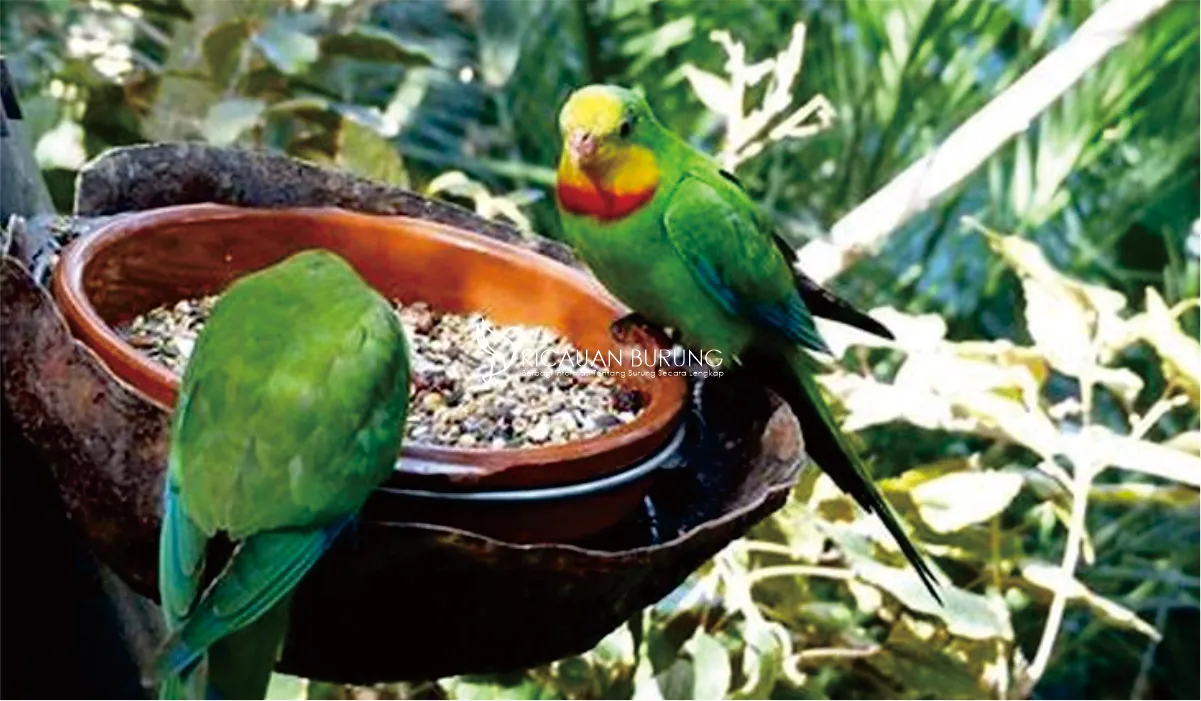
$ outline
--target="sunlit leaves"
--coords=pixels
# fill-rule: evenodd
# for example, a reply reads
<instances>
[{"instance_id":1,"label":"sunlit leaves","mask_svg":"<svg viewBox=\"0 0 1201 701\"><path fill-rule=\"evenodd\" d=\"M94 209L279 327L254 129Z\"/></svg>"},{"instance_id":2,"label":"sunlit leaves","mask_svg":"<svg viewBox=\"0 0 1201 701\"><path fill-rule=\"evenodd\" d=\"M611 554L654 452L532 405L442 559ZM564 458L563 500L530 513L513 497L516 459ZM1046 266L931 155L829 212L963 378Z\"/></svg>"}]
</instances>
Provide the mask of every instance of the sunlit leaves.
<instances>
[{"instance_id":1,"label":"sunlit leaves","mask_svg":"<svg viewBox=\"0 0 1201 701\"><path fill-rule=\"evenodd\" d=\"M320 40L319 45L322 53L329 56L344 56L364 61L392 63L408 66L427 66L433 61L426 53L404 45L392 32L369 26L357 26L340 32L327 35Z\"/></svg>"},{"instance_id":2,"label":"sunlit leaves","mask_svg":"<svg viewBox=\"0 0 1201 701\"><path fill-rule=\"evenodd\" d=\"M235 98L215 103L209 110L202 129L206 139L211 143L218 145L227 145L233 143L246 131L260 125L261 117L267 106L263 100Z\"/></svg>"},{"instance_id":3,"label":"sunlit leaves","mask_svg":"<svg viewBox=\"0 0 1201 701\"><path fill-rule=\"evenodd\" d=\"M448 171L431 181L425 191L430 195L451 196L466 199L472 202L477 213L486 218L504 218L523 230L531 230L530 222L520 207L533 201L531 193L521 191L504 195L495 195L483 184L470 178L460 171Z\"/></svg>"},{"instance_id":4,"label":"sunlit leaves","mask_svg":"<svg viewBox=\"0 0 1201 701\"><path fill-rule=\"evenodd\" d=\"M691 658L694 670L692 687L684 698L697 699L725 699L729 689L732 675L729 652L716 637L699 630L684 648Z\"/></svg>"},{"instance_id":5,"label":"sunlit leaves","mask_svg":"<svg viewBox=\"0 0 1201 701\"><path fill-rule=\"evenodd\" d=\"M725 120L725 138L719 160L726 169L732 171L745 161L759 154L771 143L811 136L827 128L834 120L835 110L826 98L820 94L798 106L794 105L794 93L803 62L807 26L799 22L793 26L789 43L774 56L760 61L749 61L745 44L724 30L711 32L710 38L722 46L726 54L725 70L729 75L727 80L687 63L681 69L700 101ZM757 108L747 110L746 103L750 90L770 76Z\"/></svg>"},{"instance_id":6,"label":"sunlit leaves","mask_svg":"<svg viewBox=\"0 0 1201 701\"><path fill-rule=\"evenodd\" d=\"M997 692L1006 688L1008 659L998 654L998 643L993 640L978 640L958 638L947 641L938 626L910 617L904 617L893 627L878 653L864 659L878 674L889 680L894 691L888 696L908 698L1004 698L1005 694Z\"/></svg>"},{"instance_id":7,"label":"sunlit leaves","mask_svg":"<svg viewBox=\"0 0 1201 701\"><path fill-rule=\"evenodd\" d=\"M286 701L296 699L304 699L308 697L309 683L307 679L290 675L272 672L265 698L271 700Z\"/></svg>"},{"instance_id":8,"label":"sunlit leaves","mask_svg":"<svg viewBox=\"0 0 1201 701\"><path fill-rule=\"evenodd\" d=\"M629 70L635 73L646 69L652 62L661 58L673 48L690 40L695 30L695 18L688 16L668 23L642 35L628 39L620 49L624 52L637 58Z\"/></svg>"},{"instance_id":9,"label":"sunlit leaves","mask_svg":"<svg viewBox=\"0 0 1201 701\"><path fill-rule=\"evenodd\" d=\"M707 109L720 114L731 108L732 101L735 97L732 87L727 80L706 71L702 70L691 64L687 64L682 67L684 75L691 85L698 99L704 104Z\"/></svg>"},{"instance_id":10,"label":"sunlit leaves","mask_svg":"<svg viewBox=\"0 0 1201 701\"><path fill-rule=\"evenodd\" d=\"M1196 337L1184 333L1177 318L1177 313L1169 309L1159 294L1152 288L1146 288L1146 311L1128 321L1128 333L1135 338L1145 341L1153 346L1161 358L1165 375L1176 382L1186 391L1194 406L1201 405L1201 346Z\"/></svg>"},{"instance_id":11,"label":"sunlit leaves","mask_svg":"<svg viewBox=\"0 0 1201 701\"><path fill-rule=\"evenodd\" d=\"M253 40L254 44L271 63L283 73L291 75L300 73L319 57L320 46L317 40L283 21L276 19L254 35Z\"/></svg>"},{"instance_id":12,"label":"sunlit leaves","mask_svg":"<svg viewBox=\"0 0 1201 701\"><path fill-rule=\"evenodd\" d=\"M223 88L228 85L242 59L242 53L245 43L250 36L251 30L249 23L241 19L236 19L221 24L210 31L202 40L202 49L212 82L218 87Z\"/></svg>"},{"instance_id":13,"label":"sunlit leaves","mask_svg":"<svg viewBox=\"0 0 1201 701\"><path fill-rule=\"evenodd\" d=\"M999 639L1010 640L1013 635L1008 613L1003 607L999 608L986 597L951 586L944 587L941 594L945 605L940 606L931 596L917 574L911 567L896 568L878 564L864 562L856 565L856 572L861 578L886 592L897 599L909 610L939 619L953 635L975 640Z\"/></svg>"},{"instance_id":14,"label":"sunlit leaves","mask_svg":"<svg viewBox=\"0 0 1201 701\"><path fill-rule=\"evenodd\" d=\"M1025 300L1025 313L1028 330L1041 351L1057 369L1076 377L1092 377L1102 340L1117 332L1120 322L1118 315L1125 307L1125 301L1121 294L1107 288L1080 282L1067 277L1053 267L1036 244L1016 236L1003 236L984 230L990 245L1021 278Z\"/></svg>"},{"instance_id":15,"label":"sunlit leaves","mask_svg":"<svg viewBox=\"0 0 1201 701\"><path fill-rule=\"evenodd\" d=\"M408 178L400 155L395 145L375 130L349 117L344 117L339 132L337 162L359 175L383 183L402 186L407 186Z\"/></svg>"},{"instance_id":16,"label":"sunlit leaves","mask_svg":"<svg viewBox=\"0 0 1201 701\"><path fill-rule=\"evenodd\" d=\"M996 472L960 472L946 475L923 483L914 488L910 494L923 520L934 530L940 533L954 532L973 524L985 521L995 516L1008 506L1021 488L1023 480L1019 474Z\"/></svg>"},{"instance_id":17,"label":"sunlit leaves","mask_svg":"<svg viewBox=\"0 0 1201 701\"><path fill-rule=\"evenodd\" d=\"M1201 486L1201 461L1195 453L1191 454L1172 447L1128 436L1119 435L1102 426L1090 426L1082 433L1071 438L1078 446L1074 452L1086 452L1094 456L1098 464L1118 467L1160 477L1193 486Z\"/></svg>"}]
</instances>

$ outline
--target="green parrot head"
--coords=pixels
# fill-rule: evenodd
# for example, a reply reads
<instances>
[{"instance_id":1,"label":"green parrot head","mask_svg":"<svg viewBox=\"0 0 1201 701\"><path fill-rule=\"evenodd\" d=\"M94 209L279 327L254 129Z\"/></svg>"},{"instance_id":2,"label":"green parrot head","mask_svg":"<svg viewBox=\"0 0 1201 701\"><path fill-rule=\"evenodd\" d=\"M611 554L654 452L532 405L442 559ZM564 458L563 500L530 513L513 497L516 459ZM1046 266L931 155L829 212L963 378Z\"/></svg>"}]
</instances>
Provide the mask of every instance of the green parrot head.
<instances>
[{"instance_id":1,"label":"green parrot head","mask_svg":"<svg viewBox=\"0 0 1201 701\"><path fill-rule=\"evenodd\" d=\"M614 212L628 213L652 198L660 178L660 165L657 158L668 135L643 98L632 90L614 85L591 85L573 92L561 110L559 122L563 145L557 177L557 195L560 204L566 211L607 218Z\"/></svg>"}]
</instances>

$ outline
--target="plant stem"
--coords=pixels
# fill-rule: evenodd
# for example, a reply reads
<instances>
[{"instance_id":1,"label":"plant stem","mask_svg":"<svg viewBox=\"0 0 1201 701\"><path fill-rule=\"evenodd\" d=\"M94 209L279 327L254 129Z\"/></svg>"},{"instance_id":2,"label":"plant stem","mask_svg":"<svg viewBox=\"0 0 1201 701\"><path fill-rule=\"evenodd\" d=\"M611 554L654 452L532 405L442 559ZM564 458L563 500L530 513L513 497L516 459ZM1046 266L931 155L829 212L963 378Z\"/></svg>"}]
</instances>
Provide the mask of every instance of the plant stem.
<instances>
[{"instance_id":1,"label":"plant stem","mask_svg":"<svg viewBox=\"0 0 1201 701\"><path fill-rule=\"evenodd\" d=\"M769 578L780 576L803 577L818 577L842 580L849 580L854 578L854 572L848 569L802 565L779 565L762 567L752 570L748 576L748 580L752 585Z\"/></svg>"},{"instance_id":2,"label":"plant stem","mask_svg":"<svg viewBox=\"0 0 1201 701\"><path fill-rule=\"evenodd\" d=\"M1089 487L1095 473L1091 466L1083 466L1076 470L1076 476L1072 499L1072 508L1066 547L1061 568L1061 577L1054 594L1037 652L1029 670L1029 676L1034 681L1040 679L1047 667L1060 627L1066 606L1067 595L1069 588L1068 583L1074 576L1075 569L1080 557L1085 525L1085 519L1088 501L1087 496Z\"/></svg>"},{"instance_id":3,"label":"plant stem","mask_svg":"<svg viewBox=\"0 0 1201 701\"><path fill-rule=\"evenodd\" d=\"M1147 645L1141 657L1140 668L1130 694L1130 699L1140 699L1145 698L1148 690L1150 672L1153 666L1156 651L1161 641L1157 640L1150 640ZM1162 603L1157 607L1154 625L1158 629L1162 630L1166 626L1168 609L1166 604Z\"/></svg>"},{"instance_id":4,"label":"plant stem","mask_svg":"<svg viewBox=\"0 0 1201 701\"><path fill-rule=\"evenodd\" d=\"M1016 135L1026 130L1033 120L1059 98L1088 71L1168 4L1170 0L1110 0L1097 9L1064 44L1055 49L953 132L940 146L904 171L832 226L829 240L813 240L799 251L799 267L818 282L826 282L861 258L879 248L891 234L968 178L980 165Z\"/></svg>"}]
</instances>

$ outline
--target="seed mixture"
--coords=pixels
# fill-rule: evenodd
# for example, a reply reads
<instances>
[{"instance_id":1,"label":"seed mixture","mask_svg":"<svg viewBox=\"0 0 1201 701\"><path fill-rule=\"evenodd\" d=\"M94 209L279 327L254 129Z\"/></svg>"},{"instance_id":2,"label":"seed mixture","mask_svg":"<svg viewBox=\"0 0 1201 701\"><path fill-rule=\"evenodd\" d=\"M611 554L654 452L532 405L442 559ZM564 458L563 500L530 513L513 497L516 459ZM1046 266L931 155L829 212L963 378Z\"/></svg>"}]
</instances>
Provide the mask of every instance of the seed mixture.
<instances>
[{"instance_id":1,"label":"seed mixture","mask_svg":"<svg viewBox=\"0 0 1201 701\"><path fill-rule=\"evenodd\" d=\"M639 394L621 386L615 378L600 372L564 338L544 327L497 325L483 315L443 313L420 301L406 306L394 302L410 343L412 386L405 441L443 446L499 449L560 444L592 437L633 420L642 407ZM157 307L117 330L129 343L150 358L181 374L217 298L212 296Z\"/></svg>"}]
</instances>

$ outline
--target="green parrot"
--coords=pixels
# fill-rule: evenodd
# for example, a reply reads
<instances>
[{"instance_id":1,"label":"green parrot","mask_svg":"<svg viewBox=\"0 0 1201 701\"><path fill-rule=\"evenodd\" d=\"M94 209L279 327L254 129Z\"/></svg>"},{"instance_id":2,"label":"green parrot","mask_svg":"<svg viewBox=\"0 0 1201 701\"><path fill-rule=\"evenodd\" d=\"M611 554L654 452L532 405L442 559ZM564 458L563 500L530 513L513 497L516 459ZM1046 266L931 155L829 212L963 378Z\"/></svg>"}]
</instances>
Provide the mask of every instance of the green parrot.
<instances>
[{"instance_id":1,"label":"green parrot","mask_svg":"<svg viewBox=\"0 0 1201 701\"><path fill-rule=\"evenodd\" d=\"M168 634L157 668L162 698L263 698L286 632L290 599L295 587L362 507L370 492L391 474L399 453L409 397L409 355L405 334L390 304L376 292L343 259L326 251L308 250L234 282L215 305L185 371L172 422L159 557L159 591ZM232 553L223 564L212 561L214 539L232 544ZM206 582L205 571L218 573Z\"/></svg>"},{"instance_id":2,"label":"green parrot","mask_svg":"<svg viewBox=\"0 0 1201 701\"><path fill-rule=\"evenodd\" d=\"M803 430L806 451L839 487L882 520L933 596L940 601L933 573L892 512L826 406L814 376L821 366L807 351L829 351L815 326L813 313L892 338L887 329L796 270L794 252L778 237L733 176L663 126L640 95L619 86L593 85L574 91L560 112L559 125L564 144L557 172L556 199L566 238L597 278L635 313L623 323L674 328L685 346L706 351L715 350L765 378L793 410Z\"/></svg>"}]
</instances>

